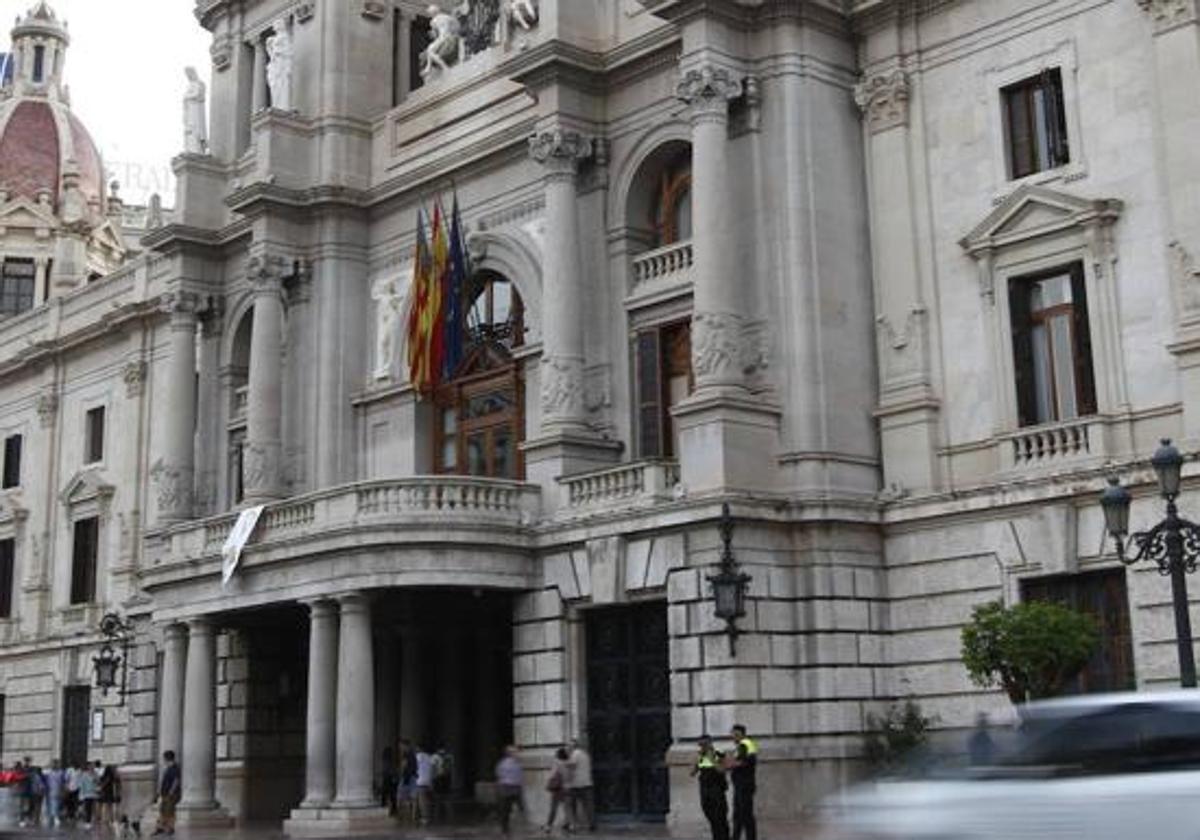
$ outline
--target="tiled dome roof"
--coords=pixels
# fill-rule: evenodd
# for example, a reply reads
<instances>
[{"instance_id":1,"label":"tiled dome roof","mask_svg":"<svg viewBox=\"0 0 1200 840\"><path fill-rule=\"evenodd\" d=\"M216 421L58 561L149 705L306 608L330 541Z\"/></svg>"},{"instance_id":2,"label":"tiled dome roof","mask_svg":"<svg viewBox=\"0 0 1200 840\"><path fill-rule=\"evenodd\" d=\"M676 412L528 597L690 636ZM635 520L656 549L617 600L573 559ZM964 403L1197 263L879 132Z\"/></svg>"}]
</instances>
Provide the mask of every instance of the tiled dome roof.
<instances>
[{"instance_id":1,"label":"tiled dome roof","mask_svg":"<svg viewBox=\"0 0 1200 840\"><path fill-rule=\"evenodd\" d=\"M80 189L89 202L101 202L104 195L102 162L95 144L85 127L62 103L31 98L17 101L0 110L0 185L10 193L36 200L40 192L47 192L55 206L59 200L63 174L71 160L80 175Z\"/></svg>"}]
</instances>

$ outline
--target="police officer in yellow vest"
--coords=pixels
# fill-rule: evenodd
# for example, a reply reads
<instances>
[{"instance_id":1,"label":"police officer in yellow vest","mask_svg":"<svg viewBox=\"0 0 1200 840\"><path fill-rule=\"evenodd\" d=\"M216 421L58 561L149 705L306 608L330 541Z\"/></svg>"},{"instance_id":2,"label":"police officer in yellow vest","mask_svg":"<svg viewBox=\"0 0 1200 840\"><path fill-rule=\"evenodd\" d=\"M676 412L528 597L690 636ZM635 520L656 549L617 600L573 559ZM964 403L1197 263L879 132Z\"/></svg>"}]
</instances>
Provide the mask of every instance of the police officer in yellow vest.
<instances>
[{"instance_id":1,"label":"police officer in yellow vest","mask_svg":"<svg viewBox=\"0 0 1200 840\"><path fill-rule=\"evenodd\" d=\"M728 805L726 797L727 784L722 754L716 750L710 737L704 734L699 741L699 753L697 761L690 772L693 777L699 776L699 789L702 810L709 823L713 840L730 840L728 817Z\"/></svg>"},{"instance_id":2,"label":"police officer in yellow vest","mask_svg":"<svg viewBox=\"0 0 1200 840\"><path fill-rule=\"evenodd\" d=\"M732 727L732 734L736 747L735 752L728 764L733 787L733 821L732 840L741 840L744 831L746 840L757 840L757 832L754 811L754 798L756 787L756 773L758 746L747 734L745 726L737 724Z\"/></svg>"}]
</instances>

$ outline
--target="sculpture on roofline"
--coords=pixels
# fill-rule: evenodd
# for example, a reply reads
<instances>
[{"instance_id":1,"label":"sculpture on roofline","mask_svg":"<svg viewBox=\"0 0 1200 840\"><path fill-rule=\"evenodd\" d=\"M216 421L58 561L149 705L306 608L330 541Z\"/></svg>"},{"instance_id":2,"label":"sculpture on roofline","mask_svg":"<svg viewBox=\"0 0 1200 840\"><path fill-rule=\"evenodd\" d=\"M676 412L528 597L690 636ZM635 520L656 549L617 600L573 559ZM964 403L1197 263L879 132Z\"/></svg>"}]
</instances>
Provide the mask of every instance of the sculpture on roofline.
<instances>
[{"instance_id":1,"label":"sculpture on roofline","mask_svg":"<svg viewBox=\"0 0 1200 840\"><path fill-rule=\"evenodd\" d=\"M505 46L509 45L517 28L529 32L536 26L539 18L536 0L502 0L502 6L500 18L497 24L496 42Z\"/></svg>"},{"instance_id":2,"label":"sculpture on roofline","mask_svg":"<svg viewBox=\"0 0 1200 840\"><path fill-rule=\"evenodd\" d=\"M208 146L206 115L206 87L194 67L187 67L184 72L188 80L188 84L183 101L184 143L184 151L193 154L206 154Z\"/></svg>"},{"instance_id":3,"label":"sculpture on roofline","mask_svg":"<svg viewBox=\"0 0 1200 840\"><path fill-rule=\"evenodd\" d=\"M451 63L456 63L460 60L462 51L462 24L460 18L470 14L470 0L464 0L452 13L446 12L437 4L429 5L427 11L430 17L432 39L420 56L423 61L421 73L423 78L429 79L435 70L447 72Z\"/></svg>"},{"instance_id":4,"label":"sculpture on roofline","mask_svg":"<svg viewBox=\"0 0 1200 840\"><path fill-rule=\"evenodd\" d=\"M268 84L270 91L272 108L287 111L292 110L292 48L291 37L288 32L286 20L280 19L273 25L274 33L266 39L266 49L269 59L267 69Z\"/></svg>"}]
</instances>

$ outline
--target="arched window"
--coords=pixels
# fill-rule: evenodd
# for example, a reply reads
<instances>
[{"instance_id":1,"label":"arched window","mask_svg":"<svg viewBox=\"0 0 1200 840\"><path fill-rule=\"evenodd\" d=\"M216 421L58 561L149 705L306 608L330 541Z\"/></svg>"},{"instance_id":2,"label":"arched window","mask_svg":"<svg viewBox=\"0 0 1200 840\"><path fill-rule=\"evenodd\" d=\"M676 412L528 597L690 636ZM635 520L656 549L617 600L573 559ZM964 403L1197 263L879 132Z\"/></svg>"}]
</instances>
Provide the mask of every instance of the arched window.
<instances>
[{"instance_id":1,"label":"arched window","mask_svg":"<svg viewBox=\"0 0 1200 840\"><path fill-rule=\"evenodd\" d=\"M691 166L691 153L688 147L679 152L663 167L657 187L657 193L653 206L653 223L657 248L692 239Z\"/></svg>"},{"instance_id":2,"label":"arched window","mask_svg":"<svg viewBox=\"0 0 1200 840\"><path fill-rule=\"evenodd\" d=\"M459 332L460 361L450 373L450 380L436 392L437 421L435 425L435 470L442 473L518 480L524 475L519 446L523 438L523 392L513 351L524 344L524 306L514 284L500 275L486 270L473 275L463 294Z\"/></svg>"}]
</instances>

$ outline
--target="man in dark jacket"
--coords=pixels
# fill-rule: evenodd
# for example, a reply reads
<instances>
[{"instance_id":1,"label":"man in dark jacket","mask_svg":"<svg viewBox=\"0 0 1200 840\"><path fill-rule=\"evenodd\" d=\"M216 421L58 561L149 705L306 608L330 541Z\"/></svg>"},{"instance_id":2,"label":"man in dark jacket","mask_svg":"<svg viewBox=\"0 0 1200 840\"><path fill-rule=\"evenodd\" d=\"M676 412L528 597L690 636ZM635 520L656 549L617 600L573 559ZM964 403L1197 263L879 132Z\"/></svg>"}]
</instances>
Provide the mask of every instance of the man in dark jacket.
<instances>
[{"instance_id":1,"label":"man in dark jacket","mask_svg":"<svg viewBox=\"0 0 1200 840\"><path fill-rule=\"evenodd\" d=\"M757 840L756 820L754 812L754 797L756 790L756 772L758 753L758 746L747 734L745 726L738 724L732 728L732 736L735 743L735 753L731 760L727 760L734 792L732 840L741 840L744 833L746 840Z\"/></svg>"},{"instance_id":2,"label":"man in dark jacket","mask_svg":"<svg viewBox=\"0 0 1200 840\"><path fill-rule=\"evenodd\" d=\"M176 757L173 751L169 750L163 753L164 766L160 778L157 798L159 806L159 820L154 835L165 834L173 835L175 831L175 823L176 807L181 795L181 776L180 769L176 763Z\"/></svg>"}]
</instances>

